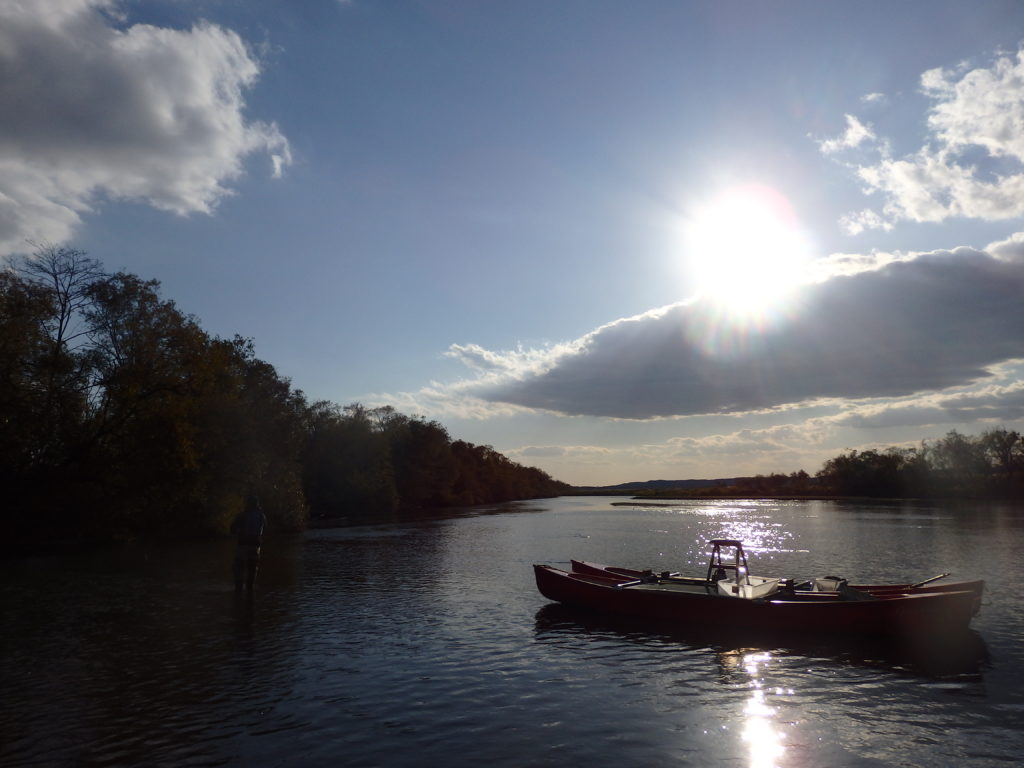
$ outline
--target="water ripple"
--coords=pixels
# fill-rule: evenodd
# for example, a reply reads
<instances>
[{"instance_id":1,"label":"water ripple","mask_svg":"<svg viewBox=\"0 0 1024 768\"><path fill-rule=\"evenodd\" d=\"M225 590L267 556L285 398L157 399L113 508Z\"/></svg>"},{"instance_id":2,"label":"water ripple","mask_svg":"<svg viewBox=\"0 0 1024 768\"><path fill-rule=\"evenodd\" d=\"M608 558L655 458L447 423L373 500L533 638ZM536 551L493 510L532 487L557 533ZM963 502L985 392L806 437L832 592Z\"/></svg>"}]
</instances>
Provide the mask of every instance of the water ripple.
<instances>
[{"instance_id":1,"label":"water ripple","mask_svg":"<svg viewBox=\"0 0 1024 768\"><path fill-rule=\"evenodd\" d=\"M519 513L456 518L438 523L313 532L307 537L269 544L255 597L236 597L229 586L231 547L218 545L129 553L114 564L99 557L4 565L0 588L0 676L7 704L0 713L0 763L7 765L269 765L282 766L563 765L576 762L698 766L1003 766L1016 764L1024 746L1020 731L1024 579L1016 553L1024 535L1019 526L999 529L1001 516L975 529L948 515L930 513L926 538L906 538L925 518L865 510L848 514L824 504L684 504L674 508L615 509L605 504L568 499L556 514ZM899 656L883 650L781 647L630 626L550 606L535 592L529 562L575 558L634 565L703 568L701 540L732 534L745 536L759 565L795 574L811 568L883 577L950 564L963 574L994 579L973 640L982 651L961 664ZM888 571L899 555L900 573Z\"/></svg>"}]
</instances>

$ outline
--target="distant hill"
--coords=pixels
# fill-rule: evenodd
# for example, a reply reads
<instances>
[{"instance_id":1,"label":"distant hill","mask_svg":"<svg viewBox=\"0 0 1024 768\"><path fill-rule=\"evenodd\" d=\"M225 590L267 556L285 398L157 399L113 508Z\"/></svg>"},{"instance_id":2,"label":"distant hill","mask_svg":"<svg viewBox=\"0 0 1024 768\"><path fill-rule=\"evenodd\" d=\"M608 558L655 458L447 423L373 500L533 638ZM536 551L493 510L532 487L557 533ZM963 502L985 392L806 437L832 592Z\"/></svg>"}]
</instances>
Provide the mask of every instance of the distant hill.
<instances>
[{"instance_id":1,"label":"distant hill","mask_svg":"<svg viewBox=\"0 0 1024 768\"><path fill-rule=\"evenodd\" d=\"M737 478L727 478L723 479L656 480L631 482L607 486L575 486L573 491L580 492L587 491L599 493L619 493L656 490L687 489L732 485L737 482Z\"/></svg>"}]
</instances>

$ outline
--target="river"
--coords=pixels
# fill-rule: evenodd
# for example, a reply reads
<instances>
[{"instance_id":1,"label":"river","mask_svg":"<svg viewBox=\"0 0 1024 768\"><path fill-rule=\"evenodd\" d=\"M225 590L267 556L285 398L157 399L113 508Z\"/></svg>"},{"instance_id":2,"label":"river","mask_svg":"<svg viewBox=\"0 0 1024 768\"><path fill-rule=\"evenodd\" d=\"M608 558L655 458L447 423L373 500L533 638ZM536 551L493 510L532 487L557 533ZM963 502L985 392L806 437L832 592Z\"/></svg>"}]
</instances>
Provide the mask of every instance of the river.
<instances>
[{"instance_id":1,"label":"river","mask_svg":"<svg viewBox=\"0 0 1024 768\"><path fill-rule=\"evenodd\" d=\"M325 530L269 539L253 598L233 594L230 542L1 562L0 765L463 766L748 766L754 768L877 766L1011 766L1024 762L1024 505L935 505L752 501L683 502L672 506L620 507L607 498L563 498L469 510L436 520ZM701 574L712 537L740 538L747 546L753 573L804 578L835 573L862 581L920 580L941 572L988 581L983 607L973 622L972 647L947 663L875 651L704 638L600 621L550 604L535 590L531 563L566 564L570 558Z\"/></svg>"}]
</instances>

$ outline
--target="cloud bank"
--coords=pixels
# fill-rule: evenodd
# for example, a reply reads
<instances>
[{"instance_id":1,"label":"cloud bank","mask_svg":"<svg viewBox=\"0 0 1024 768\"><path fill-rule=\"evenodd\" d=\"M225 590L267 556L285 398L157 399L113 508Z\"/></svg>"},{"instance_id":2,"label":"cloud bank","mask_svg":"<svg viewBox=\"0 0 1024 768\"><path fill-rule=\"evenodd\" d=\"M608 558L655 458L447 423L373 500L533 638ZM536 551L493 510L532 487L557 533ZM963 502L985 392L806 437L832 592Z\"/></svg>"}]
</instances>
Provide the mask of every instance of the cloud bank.
<instances>
[{"instance_id":1,"label":"cloud bank","mask_svg":"<svg viewBox=\"0 0 1024 768\"><path fill-rule=\"evenodd\" d=\"M484 402L571 415L632 419L750 412L824 401L899 397L968 385L991 376L993 365L1024 357L1024 240L1017 236L982 251L966 248L932 252L876 264L875 268L805 286L789 317L756 328L735 326L701 303L678 304L608 324L571 343L544 350L490 352L471 345L454 345L448 353L473 366L478 378L459 384L458 395Z\"/></svg>"},{"instance_id":2,"label":"cloud bank","mask_svg":"<svg viewBox=\"0 0 1024 768\"><path fill-rule=\"evenodd\" d=\"M1012 379L967 391L930 394L907 402L883 403L857 408L831 419L835 425L860 428L914 427L983 421L998 423L1015 421L1024 417L1024 383L1019 380L1019 371Z\"/></svg>"},{"instance_id":3,"label":"cloud bank","mask_svg":"<svg viewBox=\"0 0 1024 768\"><path fill-rule=\"evenodd\" d=\"M956 217L998 220L1024 216L1024 130L1024 48L1014 56L1000 56L987 68L932 69L922 74L919 88L933 102L928 117L928 140L917 151L901 157L892 157L888 143L877 138L872 130L852 115L846 115L847 129L840 137L819 142L820 150L832 156L848 150L870 150L878 154L875 162L852 165L868 193L880 193L885 201L881 210L868 209L846 215L840 223L849 234L857 234L867 229L889 229L898 221L937 222Z\"/></svg>"},{"instance_id":4,"label":"cloud bank","mask_svg":"<svg viewBox=\"0 0 1024 768\"><path fill-rule=\"evenodd\" d=\"M186 31L145 25L121 26L114 0L37 0L0 3L0 194L0 253L24 250L26 240L63 241L69 237L82 216L107 198L139 201L176 214L211 211L230 190L226 185L241 175L246 157L259 151L269 154L275 176L291 159L287 140L275 125L244 119L244 93L259 77L259 64L237 33L203 22Z\"/></svg>"}]
</instances>

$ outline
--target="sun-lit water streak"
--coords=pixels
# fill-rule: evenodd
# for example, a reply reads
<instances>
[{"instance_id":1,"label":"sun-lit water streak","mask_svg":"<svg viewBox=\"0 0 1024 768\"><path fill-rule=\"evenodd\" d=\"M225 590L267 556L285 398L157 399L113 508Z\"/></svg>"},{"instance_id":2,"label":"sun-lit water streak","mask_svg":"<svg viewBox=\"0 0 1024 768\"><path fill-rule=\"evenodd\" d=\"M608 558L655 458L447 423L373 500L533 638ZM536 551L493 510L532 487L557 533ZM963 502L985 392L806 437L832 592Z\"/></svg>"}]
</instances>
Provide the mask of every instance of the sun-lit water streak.
<instances>
[{"instance_id":1,"label":"sun-lit water streak","mask_svg":"<svg viewBox=\"0 0 1024 768\"><path fill-rule=\"evenodd\" d=\"M748 765L752 768L784 768L787 734L777 723L778 709L772 702L773 698L795 694L793 690L777 686L771 687L765 684L765 674L773 660L772 652L752 649L737 649L719 653L719 660L725 681L734 687L740 687L746 691L740 716L741 720L740 737L747 750Z\"/></svg>"},{"instance_id":2,"label":"sun-lit water streak","mask_svg":"<svg viewBox=\"0 0 1024 768\"><path fill-rule=\"evenodd\" d=\"M748 744L750 752L750 768L779 768L785 749L783 742L784 734L776 727L774 720L777 710L766 702L768 693L764 687L763 679L758 676L761 666L766 665L771 659L771 654L766 652L745 653L742 661L744 668L750 676L751 694L744 709L746 720L742 733L743 740Z\"/></svg>"},{"instance_id":3,"label":"sun-lit water streak","mask_svg":"<svg viewBox=\"0 0 1024 768\"><path fill-rule=\"evenodd\" d=\"M771 508L765 508L761 502L746 502L725 501L703 503L697 514L714 520L715 524L709 528L707 537L698 544L708 549L711 538L740 540L748 554L765 555L792 550L793 533L785 528L771 513Z\"/></svg>"}]
</instances>

